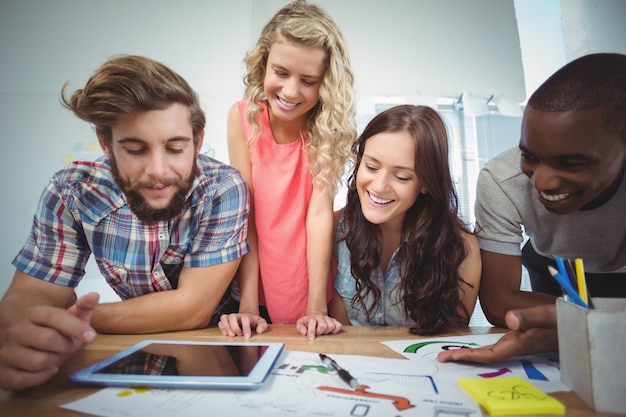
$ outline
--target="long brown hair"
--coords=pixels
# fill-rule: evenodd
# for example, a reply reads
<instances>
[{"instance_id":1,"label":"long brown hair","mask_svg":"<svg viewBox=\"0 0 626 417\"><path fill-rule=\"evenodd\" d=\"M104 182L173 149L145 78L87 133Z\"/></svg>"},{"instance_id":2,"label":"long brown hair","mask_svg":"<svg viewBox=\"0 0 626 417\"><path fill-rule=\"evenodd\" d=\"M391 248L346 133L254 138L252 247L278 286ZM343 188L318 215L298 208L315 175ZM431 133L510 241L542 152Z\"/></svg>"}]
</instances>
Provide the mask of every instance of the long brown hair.
<instances>
[{"instance_id":1,"label":"long brown hair","mask_svg":"<svg viewBox=\"0 0 626 417\"><path fill-rule=\"evenodd\" d=\"M462 285L466 282L459 276L458 269L467 254L462 233L471 233L458 216L458 199L451 177L448 160L448 137L444 122L436 111L426 106L400 105L384 111L372 119L358 139L353 148L357 163L348 181L347 202L341 227L346 233L340 239L345 241L350 253L351 271L356 283L356 292L352 300L352 305L361 307L370 319L380 300L381 291L371 280L372 273L380 266L381 249L378 226L367 221L363 215L356 187L356 176L361 163L366 142L371 137L382 132L409 132L415 140L415 169L417 176L429 192L420 195L406 213L402 229L401 243L396 256L401 277L398 287L392 292L399 295L398 301L403 303L406 316L416 322L410 331L415 334L438 334L453 328L467 325L470 315L462 302ZM373 304L368 306L364 301L369 294L374 298Z\"/></svg>"}]
</instances>

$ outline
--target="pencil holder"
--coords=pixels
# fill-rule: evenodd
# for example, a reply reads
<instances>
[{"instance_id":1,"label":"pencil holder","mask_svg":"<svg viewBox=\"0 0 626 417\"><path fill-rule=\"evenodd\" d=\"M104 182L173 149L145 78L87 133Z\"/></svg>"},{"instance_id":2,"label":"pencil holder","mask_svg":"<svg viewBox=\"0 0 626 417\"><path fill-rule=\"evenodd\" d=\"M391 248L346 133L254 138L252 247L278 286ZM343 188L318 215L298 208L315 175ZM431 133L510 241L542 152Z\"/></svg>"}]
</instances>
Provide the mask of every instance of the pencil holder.
<instances>
[{"instance_id":1,"label":"pencil holder","mask_svg":"<svg viewBox=\"0 0 626 417\"><path fill-rule=\"evenodd\" d=\"M559 298L556 302L561 380L592 408L597 411L626 414L626 299L593 298L594 309L583 308Z\"/></svg>"}]
</instances>

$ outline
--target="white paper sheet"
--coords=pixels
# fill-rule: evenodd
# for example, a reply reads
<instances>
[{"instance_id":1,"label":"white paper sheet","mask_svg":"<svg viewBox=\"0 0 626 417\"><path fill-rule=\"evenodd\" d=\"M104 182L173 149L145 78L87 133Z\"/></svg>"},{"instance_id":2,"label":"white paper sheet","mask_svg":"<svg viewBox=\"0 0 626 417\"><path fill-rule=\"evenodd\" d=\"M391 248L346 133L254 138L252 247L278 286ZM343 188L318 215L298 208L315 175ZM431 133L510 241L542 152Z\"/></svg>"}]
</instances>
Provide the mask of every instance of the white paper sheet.
<instances>
[{"instance_id":1,"label":"white paper sheet","mask_svg":"<svg viewBox=\"0 0 626 417\"><path fill-rule=\"evenodd\" d=\"M496 334L473 335L438 338L387 341L381 342L413 362L413 367L442 381L458 385L459 378L485 378L503 376L520 376L527 380L545 393L572 390L560 381L560 363L556 360L541 356L530 356L518 357L492 365L451 362L442 363L437 360L437 354L443 350L470 348L494 344L503 334Z\"/></svg>"},{"instance_id":2,"label":"white paper sheet","mask_svg":"<svg viewBox=\"0 0 626 417\"><path fill-rule=\"evenodd\" d=\"M329 355L343 368L347 370L358 380L360 387L355 391L339 378L336 372L322 364L317 354L297 351L285 351L271 374L261 388L255 391L231 391L104 388L96 393L77 401L63 405L64 408L104 417L158 416L202 416L307 417L325 417L344 416L367 417L377 416L396 417L421 416L480 416L480 407L458 387L458 380L453 382L420 368L412 361L349 355Z\"/></svg>"}]
</instances>

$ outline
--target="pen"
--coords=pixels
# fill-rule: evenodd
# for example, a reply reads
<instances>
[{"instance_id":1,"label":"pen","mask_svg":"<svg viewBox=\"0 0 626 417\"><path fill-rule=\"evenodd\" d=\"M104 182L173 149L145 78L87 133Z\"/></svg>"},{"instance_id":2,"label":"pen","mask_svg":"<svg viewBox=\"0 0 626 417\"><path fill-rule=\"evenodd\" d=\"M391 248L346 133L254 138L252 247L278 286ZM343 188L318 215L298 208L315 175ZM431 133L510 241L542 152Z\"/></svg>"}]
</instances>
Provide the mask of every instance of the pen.
<instances>
[{"instance_id":1,"label":"pen","mask_svg":"<svg viewBox=\"0 0 626 417\"><path fill-rule=\"evenodd\" d=\"M549 272L560 285L565 292L571 302L584 308L588 308L588 306L580 297L578 293L574 290L569 281L567 277L562 276L555 268L550 265L548 267Z\"/></svg>"},{"instance_id":2,"label":"pen","mask_svg":"<svg viewBox=\"0 0 626 417\"><path fill-rule=\"evenodd\" d=\"M351 387L356 390L359 386L358 381L346 370L342 368L332 359L328 356L324 354L320 353L319 356L321 360L324 364L333 368L337 372L339 377Z\"/></svg>"}]
</instances>

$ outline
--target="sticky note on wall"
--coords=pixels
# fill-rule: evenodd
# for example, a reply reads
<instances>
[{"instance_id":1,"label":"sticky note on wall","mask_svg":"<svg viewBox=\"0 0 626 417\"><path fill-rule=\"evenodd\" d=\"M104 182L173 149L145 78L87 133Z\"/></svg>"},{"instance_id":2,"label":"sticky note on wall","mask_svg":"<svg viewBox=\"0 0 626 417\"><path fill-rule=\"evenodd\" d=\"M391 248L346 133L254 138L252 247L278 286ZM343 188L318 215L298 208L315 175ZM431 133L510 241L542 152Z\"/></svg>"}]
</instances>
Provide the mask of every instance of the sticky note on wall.
<instances>
[{"instance_id":1,"label":"sticky note on wall","mask_svg":"<svg viewBox=\"0 0 626 417\"><path fill-rule=\"evenodd\" d=\"M63 164L67 164L77 160L84 161L92 161L96 159L103 154L102 150L99 146L98 142L94 141L84 143L82 142L76 142L73 146L72 151L63 156Z\"/></svg>"},{"instance_id":2,"label":"sticky note on wall","mask_svg":"<svg viewBox=\"0 0 626 417\"><path fill-rule=\"evenodd\" d=\"M482 378L461 378L459 382L461 387L477 401L491 415L547 414L565 414L565 406L555 398L544 393L522 377L514 377Z\"/></svg>"}]
</instances>

